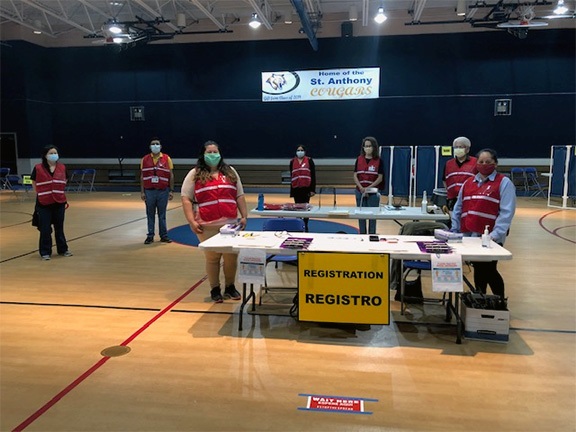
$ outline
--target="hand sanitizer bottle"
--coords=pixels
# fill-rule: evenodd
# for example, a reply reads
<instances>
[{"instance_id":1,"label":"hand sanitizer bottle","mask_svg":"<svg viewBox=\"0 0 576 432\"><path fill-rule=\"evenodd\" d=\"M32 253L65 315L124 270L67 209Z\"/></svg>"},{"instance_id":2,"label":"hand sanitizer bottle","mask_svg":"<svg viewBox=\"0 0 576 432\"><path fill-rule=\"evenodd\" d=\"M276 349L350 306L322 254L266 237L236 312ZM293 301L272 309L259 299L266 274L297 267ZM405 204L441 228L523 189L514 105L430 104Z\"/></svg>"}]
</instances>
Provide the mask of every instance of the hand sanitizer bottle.
<instances>
[{"instance_id":1,"label":"hand sanitizer bottle","mask_svg":"<svg viewBox=\"0 0 576 432\"><path fill-rule=\"evenodd\" d=\"M423 214L426 214L427 212L427 194L425 190L423 193L423 197L421 205L421 210Z\"/></svg>"},{"instance_id":2,"label":"hand sanitizer bottle","mask_svg":"<svg viewBox=\"0 0 576 432\"><path fill-rule=\"evenodd\" d=\"M491 246L491 239L489 233L489 227L490 226L486 225L482 237L482 246L485 247L490 248Z\"/></svg>"}]
</instances>

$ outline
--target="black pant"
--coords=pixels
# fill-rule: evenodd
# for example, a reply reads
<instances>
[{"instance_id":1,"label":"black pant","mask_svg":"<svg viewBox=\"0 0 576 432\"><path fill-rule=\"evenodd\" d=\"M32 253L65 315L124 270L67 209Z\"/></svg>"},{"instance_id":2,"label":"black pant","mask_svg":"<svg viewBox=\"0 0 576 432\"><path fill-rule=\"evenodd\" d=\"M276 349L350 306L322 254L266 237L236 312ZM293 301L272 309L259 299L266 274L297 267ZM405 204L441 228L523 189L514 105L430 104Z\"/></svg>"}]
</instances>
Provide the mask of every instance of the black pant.
<instances>
[{"instance_id":1,"label":"black pant","mask_svg":"<svg viewBox=\"0 0 576 432\"><path fill-rule=\"evenodd\" d=\"M62 254L68 250L68 247L64 232L65 204L53 204L46 206L37 205L36 210L38 214L38 228L40 232L39 247L40 256L52 254L52 226L54 226L54 230L57 249L57 253Z\"/></svg>"},{"instance_id":2,"label":"black pant","mask_svg":"<svg viewBox=\"0 0 576 432\"><path fill-rule=\"evenodd\" d=\"M487 290L487 285L489 285L494 295L498 295L503 300L505 292L503 279L497 269L497 265L498 261L492 261L490 262L472 262L474 269L474 282L475 288L485 294Z\"/></svg>"},{"instance_id":3,"label":"black pant","mask_svg":"<svg viewBox=\"0 0 576 432\"><path fill-rule=\"evenodd\" d=\"M292 191L292 195L295 203L309 203L310 201L310 189L308 188L294 188ZM308 232L308 226L309 218L303 218L304 223L305 227L305 231Z\"/></svg>"}]
</instances>

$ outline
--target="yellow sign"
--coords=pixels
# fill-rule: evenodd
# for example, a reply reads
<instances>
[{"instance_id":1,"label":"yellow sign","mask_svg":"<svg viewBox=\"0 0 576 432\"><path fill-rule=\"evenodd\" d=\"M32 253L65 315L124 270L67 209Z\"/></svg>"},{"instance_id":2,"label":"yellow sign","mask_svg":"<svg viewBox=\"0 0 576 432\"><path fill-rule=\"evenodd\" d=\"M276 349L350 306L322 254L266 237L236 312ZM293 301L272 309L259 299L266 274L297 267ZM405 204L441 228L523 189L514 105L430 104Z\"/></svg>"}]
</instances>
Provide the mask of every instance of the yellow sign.
<instances>
[{"instance_id":1,"label":"yellow sign","mask_svg":"<svg viewBox=\"0 0 576 432\"><path fill-rule=\"evenodd\" d=\"M452 156L452 147L450 146L442 146L441 149L441 155L444 156Z\"/></svg>"},{"instance_id":2,"label":"yellow sign","mask_svg":"<svg viewBox=\"0 0 576 432\"><path fill-rule=\"evenodd\" d=\"M22 184L25 185L31 185L32 183L31 176L29 175L23 175L22 178Z\"/></svg>"},{"instance_id":3,"label":"yellow sign","mask_svg":"<svg viewBox=\"0 0 576 432\"><path fill-rule=\"evenodd\" d=\"M343 253L309 252L298 252L298 272L299 320L304 321L343 323L374 324L389 324L389 254L361 253Z\"/></svg>"}]
</instances>

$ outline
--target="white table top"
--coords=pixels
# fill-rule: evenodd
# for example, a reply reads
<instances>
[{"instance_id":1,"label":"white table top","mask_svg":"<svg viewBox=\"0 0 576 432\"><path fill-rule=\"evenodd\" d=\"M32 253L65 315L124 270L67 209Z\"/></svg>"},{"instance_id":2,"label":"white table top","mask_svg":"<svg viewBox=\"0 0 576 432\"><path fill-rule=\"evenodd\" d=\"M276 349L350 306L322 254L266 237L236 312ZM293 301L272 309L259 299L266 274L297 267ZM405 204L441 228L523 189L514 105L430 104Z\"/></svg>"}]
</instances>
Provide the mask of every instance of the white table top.
<instances>
[{"instance_id":1,"label":"white table top","mask_svg":"<svg viewBox=\"0 0 576 432\"><path fill-rule=\"evenodd\" d=\"M362 208L356 207L347 207L339 206L335 208L332 206L324 206L320 208L317 206L312 206L311 210L305 211L271 210L260 210L254 209L250 211L250 215L266 217L296 217L319 218L363 219L394 220L447 220L450 218L445 214L423 214L420 207L402 207L398 210L389 208L388 206L376 207L366 207Z\"/></svg>"},{"instance_id":2,"label":"white table top","mask_svg":"<svg viewBox=\"0 0 576 432\"><path fill-rule=\"evenodd\" d=\"M236 236L219 234L199 244L200 249L229 253L238 253L240 249L249 248L264 249L268 253L273 254L294 255L297 251L293 249L284 249L279 247L287 237L312 238L312 242L307 250L319 252L374 253L388 253L394 259L429 259L431 254L421 252L416 241L432 241L435 237L425 236L380 236L381 242L371 242L368 235L312 233L293 233L265 231L242 231ZM480 238L465 237L462 243L449 243L453 250L461 255L464 261L512 260L512 253L492 241L490 249L482 247ZM398 242L391 242L390 239L396 239Z\"/></svg>"}]
</instances>

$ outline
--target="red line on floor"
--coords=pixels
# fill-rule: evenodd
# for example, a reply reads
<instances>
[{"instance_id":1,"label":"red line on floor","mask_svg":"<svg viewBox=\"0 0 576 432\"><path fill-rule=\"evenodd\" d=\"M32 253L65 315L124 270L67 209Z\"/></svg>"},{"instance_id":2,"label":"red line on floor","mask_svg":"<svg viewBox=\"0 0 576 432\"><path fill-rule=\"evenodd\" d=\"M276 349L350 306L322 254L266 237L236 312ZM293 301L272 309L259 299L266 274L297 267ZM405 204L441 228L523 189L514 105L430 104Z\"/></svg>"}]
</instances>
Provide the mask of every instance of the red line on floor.
<instances>
[{"instance_id":1,"label":"red line on floor","mask_svg":"<svg viewBox=\"0 0 576 432\"><path fill-rule=\"evenodd\" d=\"M61 391L43 406L20 424L13 429L13 432L17 432L22 431L52 407L60 400L108 361L111 357L107 356L101 359ZM150 320L134 333L130 337L120 344L122 346L126 346L151 325L180 302L193 291L203 282L208 278L204 276L179 297L158 313Z\"/></svg>"},{"instance_id":2,"label":"red line on floor","mask_svg":"<svg viewBox=\"0 0 576 432\"><path fill-rule=\"evenodd\" d=\"M544 219L549 216L555 213L560 212L565 210L557 210L546 213L539 220L539 225L546 231L554 236L572 243L576 243L576 241L570 239L562 236L557 233L558 230L566 227L567 226L563 227L562 226L557 228L553 231L545 227L543 223Z\"/></svg>"}]
</instances>

